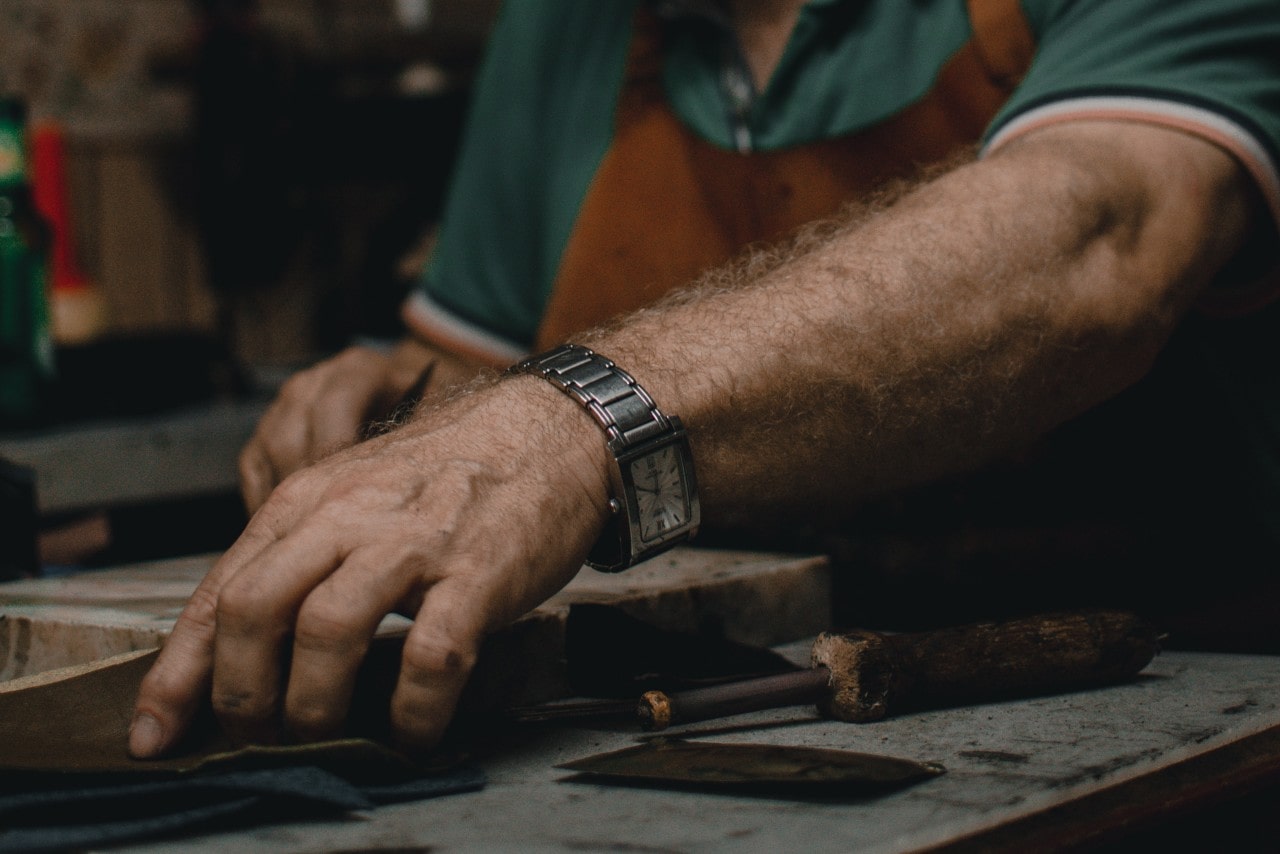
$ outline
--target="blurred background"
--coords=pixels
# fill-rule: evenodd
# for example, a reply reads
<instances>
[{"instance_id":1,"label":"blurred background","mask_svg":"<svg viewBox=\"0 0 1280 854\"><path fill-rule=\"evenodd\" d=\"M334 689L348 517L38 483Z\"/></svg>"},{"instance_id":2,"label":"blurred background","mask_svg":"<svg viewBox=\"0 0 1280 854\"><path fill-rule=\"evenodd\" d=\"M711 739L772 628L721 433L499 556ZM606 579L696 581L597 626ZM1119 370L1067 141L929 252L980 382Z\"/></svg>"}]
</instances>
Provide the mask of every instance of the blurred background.
<instances>
[{"instance_id":1,"label":"blurred background","mask_svg":"<svg viewBox=\"0 0 1280 854\"><path fill-rule=\"evenodd\" d=\"M497 6L491 0L0 0L0 111L27 139L27 163L0 206L0 226L15 220L21 251L46 263L47 334L55 350L41 357L42 324L27 275L10 263L1 277L0 325L19 338L5 342L5 389L34 381L38 391L0 408L0 501L10 520L23 518L32 502L43 533L102 516L83 496L66 497L67 480L93 481L93 454L127 468L125 480L151 469L148 486L109 484L100 491L113 516L103 561L219 546L244 522L230 483L179 467L203 445L237 446L283 375L353 341L395 337L398 305L427 257L466 107L470 83ZM243 403L227 423L153 435L158 419L230 401ZM109 443L143 426L152 432L148 447L135 454ZM27 541L26 525L7 524L0 536ZM138 547L121 547L127 530L139 525ZM183 530L183 544L162 543L165 530ZM168 443L168 458L146 456ZM0 554L15 554L15 546L0 542ZM91 433L105 423L118 433Z\"/></svg>"},{"instance_id":2,"label":"blurred background","mask_svg":"<svg viewBox=\"0 0 1280 854\"><path fill-rule=\"evenodd\" d=\"M224 336L234 355L251 363L293 363L339 345L354 334L391 334L404 279L401 262L430 229L452 157L470 76L494 12L493 0L0 0L0 94L25 102L31 126L54 121L66 134L66 175L75 253L86 276L100 290L104 334L189 331Z\"/></svg>"}]
</instances>

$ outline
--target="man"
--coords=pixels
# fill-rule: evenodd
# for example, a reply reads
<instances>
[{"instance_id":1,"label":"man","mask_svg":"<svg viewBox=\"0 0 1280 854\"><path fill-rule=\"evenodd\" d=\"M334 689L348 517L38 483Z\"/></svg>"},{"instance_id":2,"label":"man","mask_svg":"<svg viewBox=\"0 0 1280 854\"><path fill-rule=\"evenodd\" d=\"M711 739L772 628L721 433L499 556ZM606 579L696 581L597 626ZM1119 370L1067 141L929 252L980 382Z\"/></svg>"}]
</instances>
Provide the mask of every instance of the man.
<instances>
[{"instance_id":1,"label":"man","mask_svg":"<svg viewBox=\"0 0 1280 854\"><path fill-rule=\"evenodd\" d=\"M232 735L248 741L325 738L341 731L357 668L379 619L394 609L414 616L391 709L394 733L407 750L432 746L447 724L484 636L563 587L600 541L603 564L617 562L695 523L681 453L691 452L705 522L724 527L830 515L865 499L974 469L1019 450L1144 377L1173 334L1204 306L1247 307L1269 297L1277 258L1280 17L1273 2L1121 3L1079 0L900 3L744 1L716 4L510 4L495 35L438 252L405 317L419 338L386 358L363 350L345 354L292 382L241 461L253 521L196 592L142 689L130 739L134 754L153 757L172 747L205 696ZM395 430L307 465L416 383L435 401ZM500 365L567 339L607 356L635 380L576 350L443 399L481 363ZM839 204L982 137L984 151L882 201L838 212ZM778 249L704 275L697 286L592 332L585 329L651 300L755 241L777 239L799 224L822 217ZM601 409L628 417L669 444L633 464L605 445ZM555 386L563 370L603 377L630 409L580 389L577 401ZM617 539L625 517L639 520L630 540Z\"/></svg>"}]
</instances>

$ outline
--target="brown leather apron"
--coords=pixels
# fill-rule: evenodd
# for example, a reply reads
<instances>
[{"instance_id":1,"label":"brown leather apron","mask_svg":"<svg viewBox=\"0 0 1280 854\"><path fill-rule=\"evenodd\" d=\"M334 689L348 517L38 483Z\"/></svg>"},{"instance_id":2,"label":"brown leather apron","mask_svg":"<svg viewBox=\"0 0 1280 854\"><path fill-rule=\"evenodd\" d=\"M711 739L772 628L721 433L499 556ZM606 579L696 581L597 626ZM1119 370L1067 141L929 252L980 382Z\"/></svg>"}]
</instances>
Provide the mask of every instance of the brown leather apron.
<instances>
[{"instance_id":1,"label":"brown leather apron","mask_svg":"<svg viewBox=\"0 0 1280 854\"><path fill-rule=\"evenodd\" d=\"M567 339L574 333L649 303L736 255L749 244L777 240L805 223L832 215L843 205L894 179L912 176L923 165L936 162L977 141L1031 63L1035 40L1017 0L968 0L973 36L943 67L931 92L884 123L848 135L775 151L740 153L704 141L678 119L667 101L663 87L660 21L644 6L637 16L615 119L614 140L591 183L563 255L553 292L536 338L538 351Z\"/></svg>"}]
</instances>

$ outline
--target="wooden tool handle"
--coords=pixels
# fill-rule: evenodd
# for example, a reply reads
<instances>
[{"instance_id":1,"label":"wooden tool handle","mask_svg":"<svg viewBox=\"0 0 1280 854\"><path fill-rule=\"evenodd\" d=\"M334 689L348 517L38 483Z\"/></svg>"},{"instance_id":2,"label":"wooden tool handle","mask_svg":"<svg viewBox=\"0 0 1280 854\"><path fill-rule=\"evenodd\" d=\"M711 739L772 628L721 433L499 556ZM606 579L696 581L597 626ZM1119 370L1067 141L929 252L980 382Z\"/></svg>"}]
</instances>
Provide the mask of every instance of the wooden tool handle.
<instances>
[{"instance_id":1,"label":"wooden tool handle","mask_svg":"<svg viewBox=\"0 0 1280 854\"><path fill-rule=\"evenodd\" d=\"M1048 615L999 623L985 623L915 634L887 635L862 631L820 635L813 648L813 663L832 670L831 691L819 707L825 714L846 721L867 721L908 710L951 706L1022 696L1032 696L1107 684L1130 678L1147 665L1158 650L1157 635L1151 626L1131 613L1098 611Z\"/></svg>"}]
</instances>

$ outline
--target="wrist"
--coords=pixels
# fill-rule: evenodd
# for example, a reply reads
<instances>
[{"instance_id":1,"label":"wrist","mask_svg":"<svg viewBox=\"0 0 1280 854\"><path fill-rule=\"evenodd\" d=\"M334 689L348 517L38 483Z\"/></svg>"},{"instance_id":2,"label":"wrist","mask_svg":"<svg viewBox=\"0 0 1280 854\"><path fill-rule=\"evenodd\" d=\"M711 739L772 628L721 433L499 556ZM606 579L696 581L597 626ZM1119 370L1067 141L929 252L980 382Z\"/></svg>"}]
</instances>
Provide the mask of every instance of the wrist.
<instances>
[{"instance_id":1,"label":"wrist","mask_svg":"<svg viewBox=\"0 0 1280 854\"><path fill-rule=\"evenodd\" d=\"M607 505L612 461L599 428L584 409L543 379L534 376L509 374L501 377L498 386L512 394L522 423L528 427L527 433L534 443L545 451L541 456L555 471L573 475L590 497L593 506Z\"/></svg>"},{"instance_id":2,"label":"wrist","mask_svg":"<svg viewBox=\"0 0 1280 854\"><path fill-rule=\"evenodd\" d=\"M512 367L510 373L537 376L577 405L596 429L595 446L605 448L609 490L607 530L587 561L594 568L609 571L620 571L689 539L696 532L700 518L695 474L688 442L679 419L662 411L636 379L609 359L579 345L570 344L529 358Z\"/></svg>"}]
</instances>

